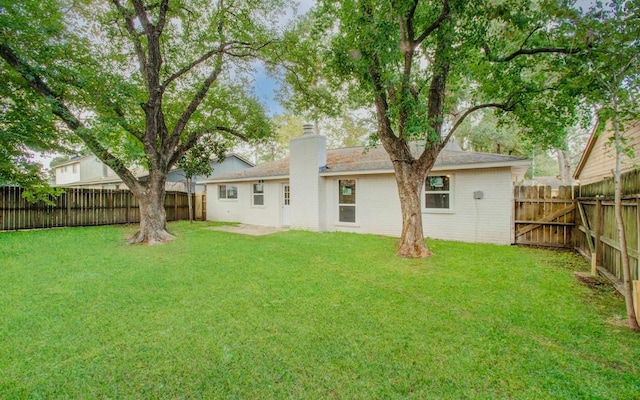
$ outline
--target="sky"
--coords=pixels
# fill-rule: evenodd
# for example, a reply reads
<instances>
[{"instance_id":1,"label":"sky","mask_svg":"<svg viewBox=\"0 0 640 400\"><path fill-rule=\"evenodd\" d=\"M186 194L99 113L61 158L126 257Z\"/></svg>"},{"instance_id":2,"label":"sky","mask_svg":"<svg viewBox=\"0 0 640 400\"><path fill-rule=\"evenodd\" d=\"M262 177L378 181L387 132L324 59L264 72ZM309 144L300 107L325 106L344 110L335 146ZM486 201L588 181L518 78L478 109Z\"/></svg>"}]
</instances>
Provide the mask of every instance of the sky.
<instances>
[{"instance_id":1,"label":"sky","mask_svg":"<svg viewBox=\"0 0 640 400\"><path fill-rule=\"evenodd\" d=\"M268 75L262 65L258 65L255 77L255 84L254 89L257 96L267 107L268 112L272 116L276 114L282 114L284 111L281 105L275 100L275 96L279 87L279 83ZM293 10L291 10L282 18L282 24L284 25L297 15L300 15L305 13L311 9L315 3L315 0L302 0L297 2L297 13L294 14Z\"/></svg>"},{"instance_id":2,"label":"sky","mask_svg":"<svg viewBox=\"0 0 640 400\"><path fill-rule=\"evenodd\" d=\"M255 93L262 103L266 105L269 115L281 114L285 111L275 98L279 87L279 83L268 75L262 65L258 65L256 69L254 85ZM294 17L305 13L311 9L315 3L315 0L300 0L296 2L297 4L297 10L291 9L283 16L282 21L283 26L289 22ZM35 161L43 164L45 168L49 168L49 163L59 154L48 154L34 153Z\"/></svg>"}]
</instances>

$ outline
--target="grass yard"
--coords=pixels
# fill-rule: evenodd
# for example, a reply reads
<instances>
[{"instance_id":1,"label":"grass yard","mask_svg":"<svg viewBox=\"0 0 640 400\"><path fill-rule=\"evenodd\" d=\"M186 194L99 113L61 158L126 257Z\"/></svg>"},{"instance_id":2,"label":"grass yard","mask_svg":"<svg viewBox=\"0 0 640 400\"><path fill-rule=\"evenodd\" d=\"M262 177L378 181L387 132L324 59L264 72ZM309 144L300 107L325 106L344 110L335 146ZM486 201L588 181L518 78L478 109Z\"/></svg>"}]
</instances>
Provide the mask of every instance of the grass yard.
<instances>
[{"instance_id":1,"label":"grass yard","mask_svg":"<svg viewBox=\"0 0 640 400\"><path fill-rule=\"evenodd\" d=\"M289 231L258 238L208 230L208 223L173 223L169 228L179 236L173 243L154 247L128 246L123 239L134 227L100 227L0 233L0 399L42 398L113 399L143 398L250 399L286 398L403 399L636 399L640 397L640 336L629 331L619 319L625 314L623 301L606 286L595 291L575 281L573 271L587 269L587 264L572 254L513 247L430 241L435 257L425 260L398 259L394 255L395 239L370 235Z\"/></svg>"}]
</instances>

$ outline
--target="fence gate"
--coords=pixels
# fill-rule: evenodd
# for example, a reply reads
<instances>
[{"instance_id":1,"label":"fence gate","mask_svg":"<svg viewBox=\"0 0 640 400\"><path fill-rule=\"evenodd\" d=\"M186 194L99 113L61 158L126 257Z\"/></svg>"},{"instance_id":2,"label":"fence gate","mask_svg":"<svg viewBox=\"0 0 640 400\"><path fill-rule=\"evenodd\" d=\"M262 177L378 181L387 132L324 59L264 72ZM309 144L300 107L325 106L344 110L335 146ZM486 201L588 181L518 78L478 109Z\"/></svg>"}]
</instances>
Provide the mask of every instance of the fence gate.
<instances>
[{"instance_id":1,"label":"fence gate","mask_svg":"<svg viewBox=\"0 0 640 400\"><path fill-rule=\"evenodd\" d=\"M515 186L514 191L515 244L539 246L573 248L572 232L575 219L575 206L572 196L572 188L568 186L562 186L556 191L552 191L551 186Z\"/></svg>"}]
</instances>

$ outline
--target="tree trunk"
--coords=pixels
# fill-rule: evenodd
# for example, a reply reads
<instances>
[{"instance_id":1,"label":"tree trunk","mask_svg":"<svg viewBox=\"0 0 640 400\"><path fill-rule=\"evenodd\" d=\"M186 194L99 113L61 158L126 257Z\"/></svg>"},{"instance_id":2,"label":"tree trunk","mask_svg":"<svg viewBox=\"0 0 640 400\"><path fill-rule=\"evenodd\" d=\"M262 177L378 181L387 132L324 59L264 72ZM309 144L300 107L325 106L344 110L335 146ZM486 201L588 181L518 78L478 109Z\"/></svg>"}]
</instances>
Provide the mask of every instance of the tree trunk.
<instances>
[{"instance_id":1,"label":"tree trunk","mask_svg":"<svg viewBox=\"0 0 640 400\"><path fill-rule=\"evenodd\" d=\"M613 121L615 137L616 153L616 167L614 173L614 185L615 189L614 204L614 209L619 240L620 245L625 294L625 304L630 328L634 331L640 332L640 326L636 318L633 302L633 291L631 279L629 258L623 217L622 212L621 164L622 150L623 144L615 112ZM614 111L616 105L614 98Z\"/></svg>"},{"instance_id":2,"label":"tree trunk","mask_svg":"<svg viewBox=\"0 0 640 400\"><path fill-rule=\"evenodd\" d=\"M166 192L165 191L165 183L166 177L158 177L151 173L147 185L141 193L134 193L139 201L140 221L139 230L129 239L129 243L134 244L142 244L153 245L163 243L170 241L175 237L166 230L166 212L164 206Z\"/></svg>"},{"instance_id":3,"label":"tree trunk","mask_svg":"<svg viewBox=\"0 0 640 400\"><path fill-rule=\"evenodd\" d=\"M560 149L556 149L559 171L559 176L561 181L563 185L570 185L571 183L570 160L568 152L565 150Z\"/></svg>"},{"instance_id":4,"label":"tree trunk","mask_svg":"<svg viewBox=\"0 0 640 400\"><path fill-rule=\"evenodd\" d=\"M422 258L434 255L428 248L424 239L421 204L421 193L423 186L425 177L415 171L416 167L413 163L395 162L396 178L401 206L402 218L402 232L397 251L397 255L401 257L414 258Z\"/></svg>"}]
</instances>

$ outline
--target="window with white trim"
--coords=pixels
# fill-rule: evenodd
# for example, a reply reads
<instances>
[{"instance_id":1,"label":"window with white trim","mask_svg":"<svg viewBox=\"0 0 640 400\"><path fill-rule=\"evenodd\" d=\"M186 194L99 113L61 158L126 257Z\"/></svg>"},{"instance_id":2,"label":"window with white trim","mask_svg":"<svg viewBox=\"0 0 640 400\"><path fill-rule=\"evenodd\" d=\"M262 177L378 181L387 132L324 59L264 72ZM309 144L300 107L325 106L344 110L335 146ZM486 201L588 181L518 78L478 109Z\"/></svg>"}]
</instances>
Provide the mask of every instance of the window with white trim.
<instances>
[{"instance_id":1,"label":"window with white trim","mask_svg":"<svg viewBox=\"0 0 640 400\"><path fill-rule=\"evenodd\" d=\"M338 218L339 222L356 223L356 180L339 180L338 183L339 188L338 199L339 213Z\"/></svg>"},{"instance_id":2,"label":"window with white trim","mask_svg":"<svg viewBox=\"0 0 640 400\"><path fill-rule=\"evenodd\" d=\"M235 185L219 185L219 199L237 199L237 186Z\"/></svg>"},{"instance_id":3,"label":"window with white trim","mask_svg":"<svg viewBox=\"0 0 640 400\"><path fill-rule=\"evenodd\" d=\"M263 206L264 204L264 183L256 183L252 185L252 205L257 206Z\"/></svg>"},{"instance_id":4,"label":"window with white trim","mask_svg":"<svg viewBox=\"0 0 640 400\"><path fill-rule=\"evenodd\" d=\"M451 210L451 180L449 175L435 175L433 176L427 176L425 184L425 200L424 205L425 209L440 210Z\"/></svg>"}]
</instances>

